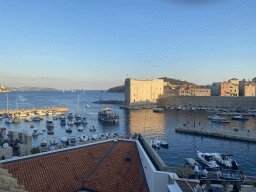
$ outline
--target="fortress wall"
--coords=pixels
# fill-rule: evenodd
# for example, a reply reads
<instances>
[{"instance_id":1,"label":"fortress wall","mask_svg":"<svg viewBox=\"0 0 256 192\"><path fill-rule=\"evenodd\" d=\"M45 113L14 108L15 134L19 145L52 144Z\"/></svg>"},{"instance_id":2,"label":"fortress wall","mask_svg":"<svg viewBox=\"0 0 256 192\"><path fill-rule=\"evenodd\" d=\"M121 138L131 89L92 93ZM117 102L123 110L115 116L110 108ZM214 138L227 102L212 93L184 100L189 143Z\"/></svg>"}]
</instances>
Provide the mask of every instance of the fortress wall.
<instances>
[{"instance_id":1,"label":"fortress wall","mask_svg":"<svg viewBox=\"0 0 256 192\"><path fill-rule=\"evenodd\" d=\"M159 98L158 102L159 105L168 106L181 106L179 105L185 106L189 106L190 104L197 107L199 106L211 108L219 107L236 108L241 108L252 109L252 108L256 109L256 98L255 96L251 97L230 97L210 96L187 96L189 97L183 96L176 96L172 97Z\"/></svg>"}]
</instances>

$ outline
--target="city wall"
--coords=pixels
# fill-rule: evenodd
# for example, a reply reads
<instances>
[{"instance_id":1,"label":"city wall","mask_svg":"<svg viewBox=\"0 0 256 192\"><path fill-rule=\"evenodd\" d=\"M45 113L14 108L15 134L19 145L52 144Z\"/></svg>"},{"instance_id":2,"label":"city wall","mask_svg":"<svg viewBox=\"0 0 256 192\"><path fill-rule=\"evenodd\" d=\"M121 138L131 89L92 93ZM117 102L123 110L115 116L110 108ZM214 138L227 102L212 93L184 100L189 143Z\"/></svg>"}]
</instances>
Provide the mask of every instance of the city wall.
<instances>
[{"instance_id":1,"label":"city wall","mask_svg":"<svg viewBox=\"0 0 256 192\"><path fill-rule=\"evenodd\" d=\"M252 108L256 109L256 97L229 97L209 96L186 96L188 97L182 96L175 96L171 97L163 97L159 99L158 100L158 104L162 106L190 106L194 106L199 107L199 106L211 108L219 107L233 108L252 109Z\"/></svg>"}]
</instances>

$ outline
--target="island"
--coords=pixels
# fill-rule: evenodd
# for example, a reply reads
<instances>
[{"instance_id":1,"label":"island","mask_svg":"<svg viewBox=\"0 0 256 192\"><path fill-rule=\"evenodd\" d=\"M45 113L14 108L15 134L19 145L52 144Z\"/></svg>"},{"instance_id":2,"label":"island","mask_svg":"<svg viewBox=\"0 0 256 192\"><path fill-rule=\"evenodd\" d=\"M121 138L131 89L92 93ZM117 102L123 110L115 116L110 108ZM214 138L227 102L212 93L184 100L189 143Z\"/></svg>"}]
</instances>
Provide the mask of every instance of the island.
<instances>
[{"instance_id":1,"label":"island","mask_svg":"<svg viewBox=\"0 0 256 192\"><path fill-rule=\"evenodd\" d=\"M8 87L8 90L11 91L56 91L58 90L53 88L39 87L32 87L26 86L24 87L16 88L12 87Z\"/></svg>"}]
</instances>

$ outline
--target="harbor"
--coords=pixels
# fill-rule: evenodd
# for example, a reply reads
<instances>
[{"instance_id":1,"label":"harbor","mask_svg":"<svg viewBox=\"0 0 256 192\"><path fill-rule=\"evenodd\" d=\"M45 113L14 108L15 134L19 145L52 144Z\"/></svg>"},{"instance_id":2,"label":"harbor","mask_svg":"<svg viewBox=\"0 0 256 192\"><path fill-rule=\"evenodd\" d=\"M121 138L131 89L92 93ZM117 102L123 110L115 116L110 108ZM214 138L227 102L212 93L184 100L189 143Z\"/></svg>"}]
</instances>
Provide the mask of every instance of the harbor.
<instances>
[{"instance_id":1,"label":"harbor","mask_svg":"<svg viewBox=\"0 0 256 192\"><path fill-rule=\"evenodd\" d=\"M1 109L0 114L3 114L7 113L11 114L15 115L14 114L23 112L30 113L36 111L43 111L47 112L45 111L61 112L68 112L68 108L60 107L43 107L45 108L40 108L24 109L17 109L11 110L11 109L7 111L8 110L2 110Z\"/></svg>"},{"instance_id":2,"label":"harbor","mask_svg":"<svg viewBox=\"0 0 256 192\"><path fill-rule=\"evenodd\" d=\"M185 133L196 134L206 136L216 137L221 138L225 138L242 141L249 142L256 142L256 134L255 132L236 130L224 129L222 128L218 129L214 129L210 127L199 126L193 127L193 125L187 126L189 125L185 125L175 128L175 131L178 132Z\"/></svg>"}]
</instances>

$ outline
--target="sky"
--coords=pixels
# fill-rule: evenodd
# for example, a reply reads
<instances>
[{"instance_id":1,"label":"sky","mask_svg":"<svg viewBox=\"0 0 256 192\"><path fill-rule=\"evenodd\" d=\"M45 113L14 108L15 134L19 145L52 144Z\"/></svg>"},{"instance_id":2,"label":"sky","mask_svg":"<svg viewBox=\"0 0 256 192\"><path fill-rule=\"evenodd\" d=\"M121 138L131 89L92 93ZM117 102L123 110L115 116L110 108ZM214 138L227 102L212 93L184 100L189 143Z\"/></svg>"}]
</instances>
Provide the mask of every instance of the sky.
<instances>
[{"instance_id":1,"label":"sky","mask_svg":"<svg viewBox=\"0 0 256 192\"><path fill-rule=\"evenodd\" d=\"M126 78L133 78L142 80L166 77L184 80L200 85L205 85L228 80L234 78L247 80L256 77L255 69L256 63L256 0L131 0L127 1L113 0L46 0L42 1L28 0L0 0L0 84L9 87L33 86L55 88L61 90L81 89L90 90L105 90L115 86L123 85Z\"/></svg>"}]
</instances>

